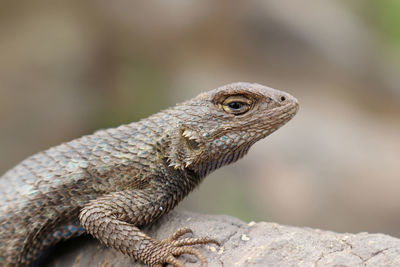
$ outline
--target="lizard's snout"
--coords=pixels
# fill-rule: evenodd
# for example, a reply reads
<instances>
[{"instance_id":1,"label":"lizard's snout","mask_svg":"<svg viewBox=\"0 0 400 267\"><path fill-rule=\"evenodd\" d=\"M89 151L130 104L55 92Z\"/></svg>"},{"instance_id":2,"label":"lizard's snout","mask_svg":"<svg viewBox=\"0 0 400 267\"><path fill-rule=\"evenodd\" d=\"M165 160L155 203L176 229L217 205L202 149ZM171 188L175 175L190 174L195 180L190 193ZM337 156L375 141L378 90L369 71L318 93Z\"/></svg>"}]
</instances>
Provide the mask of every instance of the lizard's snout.
<instances>
[{"instance_id":1,"label":"lizard's snout","mask_svg":"<svg viewBox=\"0 0 400 267\"><path fill-rule=\"evenodd\" d=\"M295 106L298 110L298 105L299 105L298 101L296 98L289 94L284 92L280 92L280 94L277 94L275 97L275 101L279 103L282 106L288 105Z\"/></svg>"}]
</instances>

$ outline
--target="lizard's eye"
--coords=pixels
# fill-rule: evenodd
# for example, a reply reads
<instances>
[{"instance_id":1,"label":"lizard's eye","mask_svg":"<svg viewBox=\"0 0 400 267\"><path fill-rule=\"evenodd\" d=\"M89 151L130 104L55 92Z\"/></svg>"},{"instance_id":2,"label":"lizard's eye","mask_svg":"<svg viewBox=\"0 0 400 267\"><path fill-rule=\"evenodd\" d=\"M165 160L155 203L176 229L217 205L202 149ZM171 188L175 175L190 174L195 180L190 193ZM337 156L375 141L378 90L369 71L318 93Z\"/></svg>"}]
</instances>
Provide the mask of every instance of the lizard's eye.
<instances>
[{"instance_id":1,"label":"lizard's eye","mask_svg":"<svg viewBox=\"0 0 400 267\"><path fill-rule=\"evenodd\" d=\"M245 104L242 102L230 102L228 105L229 108L235 110L240 110Z\"/></svg>"},{"instance_id":2,"label":"lizard's eye","mask_svg":"<svg viewBox=\"0 0 400 267\"><path fill-rule=\"evenodd\" d=\"M222 108L223 108L225 112L230 113L236 115L244 114L246 112L250 109L252 102L251 100L245 97L240 95L235 95L237 96L231 96L225 99L222 103Z\"/></svg>"}]
</instances>

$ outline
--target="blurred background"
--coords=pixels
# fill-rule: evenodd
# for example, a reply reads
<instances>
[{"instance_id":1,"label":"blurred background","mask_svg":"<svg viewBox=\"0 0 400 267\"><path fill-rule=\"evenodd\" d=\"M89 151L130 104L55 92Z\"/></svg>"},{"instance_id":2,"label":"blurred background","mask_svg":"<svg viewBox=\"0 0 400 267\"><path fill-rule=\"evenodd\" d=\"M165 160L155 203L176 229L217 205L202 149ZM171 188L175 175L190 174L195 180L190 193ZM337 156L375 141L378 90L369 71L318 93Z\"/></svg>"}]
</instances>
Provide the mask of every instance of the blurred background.
<instances>
[{"instance_id":1,"label":"blurred background","mask_svg":"<svg viewBox=\"0 0 400 267\"><path fill-rule=\"evenodd\" d=\"M1 0L0 6L0 174L29 155L96 130L134 121L192 97L203 91L236 81L256 82L287 91L299 99L301 106L299 113L290 123L253 147L247 157L235 164L221 169L206 178L202 185L181 204L178 208L205 213L233 215L247 221L273 221L283 224L312 227L343 232L382 232L400 237L400 0L329 0L211 1L159 0L138 2L129 0L49 1L13 1Z\"/></svg>"}]
</instances>

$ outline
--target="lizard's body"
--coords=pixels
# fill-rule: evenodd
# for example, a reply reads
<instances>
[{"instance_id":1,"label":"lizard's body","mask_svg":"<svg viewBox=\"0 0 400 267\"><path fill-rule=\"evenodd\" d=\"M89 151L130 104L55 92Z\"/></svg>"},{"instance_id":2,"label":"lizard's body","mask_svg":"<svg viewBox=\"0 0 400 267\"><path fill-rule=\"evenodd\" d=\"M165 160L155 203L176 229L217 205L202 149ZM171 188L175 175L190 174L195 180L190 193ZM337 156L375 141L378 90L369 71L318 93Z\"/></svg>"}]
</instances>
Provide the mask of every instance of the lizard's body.
<instances>
[{"instance_id":1,"label":"lizard's body","mask_svg":"<svg viewBox=\"0 0 400 267\"><path fill-rule=\"evenodd\" d=\"M293 117L298 107L297 100L285 93L256 84L235 83L204 93L193 99L134 123L96 132L31 156L0 177L0 266L24 266L37 259L44 250L61 240L89 232L103 243L152 266L160 266L165 263L183 266L174 256L186 253L193 254L205 262L199 251L190 246L195 244L216 243L212 238L178 238L190 230L183 228L170 238L162 241L151 239L137 228L150 223L176 206L210 171L240 159L255 142L271 133Z\"/></svg>"}]
</instances>

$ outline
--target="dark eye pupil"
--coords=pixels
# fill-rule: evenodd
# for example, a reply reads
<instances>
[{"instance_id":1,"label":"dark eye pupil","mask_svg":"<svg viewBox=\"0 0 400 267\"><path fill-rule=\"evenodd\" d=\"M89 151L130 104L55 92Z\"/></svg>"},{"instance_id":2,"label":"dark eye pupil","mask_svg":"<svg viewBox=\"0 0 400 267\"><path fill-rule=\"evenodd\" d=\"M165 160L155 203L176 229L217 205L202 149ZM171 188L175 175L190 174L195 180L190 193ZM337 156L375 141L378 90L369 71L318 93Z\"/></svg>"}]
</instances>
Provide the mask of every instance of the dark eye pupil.
<instances>
[{"instance_id":1,"label":"dark eye pupil","mask_svg":"<svg viewBox=\"0 0 400 267\"><path fill-rule=\"evenodd\" d=\"M235 110L242 108L244 105L243 103L239 102L232 102L227 105L232 109L236 109Z\"/></svg>"}]
</instances>

